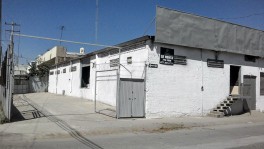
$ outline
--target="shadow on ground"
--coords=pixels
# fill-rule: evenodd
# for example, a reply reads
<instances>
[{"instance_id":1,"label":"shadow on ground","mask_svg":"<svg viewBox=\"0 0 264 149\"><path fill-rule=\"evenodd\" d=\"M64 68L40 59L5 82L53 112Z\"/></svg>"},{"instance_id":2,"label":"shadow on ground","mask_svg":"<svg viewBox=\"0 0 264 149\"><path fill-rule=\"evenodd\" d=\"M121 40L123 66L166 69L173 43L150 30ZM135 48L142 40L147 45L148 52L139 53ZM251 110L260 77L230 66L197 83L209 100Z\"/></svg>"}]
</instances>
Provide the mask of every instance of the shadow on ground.
<instances>
[{"instance_id":1,"label":"shadow on ground","mask_svg":"<svg viewBox=\"0 0 264 149\"><path fill-rule=\"evenodd\" d=\"M44 117L44 113L43 115L39 110L35 108L30 104L26 101L19 97L20 98L16 98L13 100L12 113L12 117L11 122L14 122L28 120Z\"/></svg>"}]
</instances>

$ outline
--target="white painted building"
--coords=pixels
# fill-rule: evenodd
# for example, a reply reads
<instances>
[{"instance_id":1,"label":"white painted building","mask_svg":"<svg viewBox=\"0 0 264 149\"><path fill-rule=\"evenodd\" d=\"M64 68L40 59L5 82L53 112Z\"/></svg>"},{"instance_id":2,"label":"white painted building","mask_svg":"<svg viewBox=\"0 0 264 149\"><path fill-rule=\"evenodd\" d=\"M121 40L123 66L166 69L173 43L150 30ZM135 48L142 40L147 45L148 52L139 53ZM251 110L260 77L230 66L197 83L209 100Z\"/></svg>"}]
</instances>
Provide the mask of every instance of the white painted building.
<instances>
[{"instance_id":1,"label":"white painted building","mask_svg":"<svg viewBox=\"0 0 264 149\"><path fill-rule=\"evenodd\" d=\"M207 114L230 95L250 96L249 100L251 109L256 110L264 111L264 32L228 23L163 8L157 8L157 29L156 36L145 36L116 45L122 49L119 55L119 49L107 48L90 53L80 58L55 65L50 71L49 82L49 92L84 98L99 101L116 107L117 117L145 117L149 118L160 117L187 116L203 116ZM233 29L234 29L237 35L232 36ZM215 35L211 36L212 31Z\"/></svg>"}]
</instances>

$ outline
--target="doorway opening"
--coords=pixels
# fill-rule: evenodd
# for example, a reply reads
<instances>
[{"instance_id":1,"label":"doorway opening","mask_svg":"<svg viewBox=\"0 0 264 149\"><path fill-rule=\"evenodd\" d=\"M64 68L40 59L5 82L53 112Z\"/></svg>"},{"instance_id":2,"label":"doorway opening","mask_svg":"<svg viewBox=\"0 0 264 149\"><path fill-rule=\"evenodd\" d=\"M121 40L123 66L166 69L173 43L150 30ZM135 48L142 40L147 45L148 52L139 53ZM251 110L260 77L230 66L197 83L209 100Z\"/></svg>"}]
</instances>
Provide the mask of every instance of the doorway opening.
<instances>
[{"instance_id":1,"label":"doorway opening","mask_svg":"<svg viewBox=\"0 0 264 149\"><path fill-rule=\"evenodd\" d=\"M239 95L240 93L240 68L242 67L238 66L232 66L231 64L230 69L230 95Z\"/></svg>"},{"instance_id":2,"label":"doorway opening","mask_svg":"<svg viewBox=\"0 0 264 149\"><path fill-rule=\"evenodd\" d=\"M90 66L85 66L87 67L82 67L82 71L81 86L82 88L86 88L89 87L90 81Z\"/></svg>"}]
</instances>

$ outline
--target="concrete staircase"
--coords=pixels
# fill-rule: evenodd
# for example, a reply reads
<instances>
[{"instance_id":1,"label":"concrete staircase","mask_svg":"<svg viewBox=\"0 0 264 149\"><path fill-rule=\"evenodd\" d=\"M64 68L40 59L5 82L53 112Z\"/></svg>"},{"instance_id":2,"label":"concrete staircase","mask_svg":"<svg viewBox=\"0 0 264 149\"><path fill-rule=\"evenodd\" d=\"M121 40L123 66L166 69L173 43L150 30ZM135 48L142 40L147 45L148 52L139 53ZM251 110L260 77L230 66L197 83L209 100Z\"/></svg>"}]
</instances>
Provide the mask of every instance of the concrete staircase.
<instances>
[{"instance_id":1,"label":"concrete staircase","mask_svg":"<svg viewBox=\"0 0 264 149\"><path fill-rule=\"evenodd\" d=\"M212 117L220 118L225 116L225 113L224 113L226 109L228 109L236 100L240 98L240 96L237 96L231 95L226 98L226 99L216 106L217 107L211 110L213 111L209 111L211 112L206 115Z\"/></svg>"}]
</instances>

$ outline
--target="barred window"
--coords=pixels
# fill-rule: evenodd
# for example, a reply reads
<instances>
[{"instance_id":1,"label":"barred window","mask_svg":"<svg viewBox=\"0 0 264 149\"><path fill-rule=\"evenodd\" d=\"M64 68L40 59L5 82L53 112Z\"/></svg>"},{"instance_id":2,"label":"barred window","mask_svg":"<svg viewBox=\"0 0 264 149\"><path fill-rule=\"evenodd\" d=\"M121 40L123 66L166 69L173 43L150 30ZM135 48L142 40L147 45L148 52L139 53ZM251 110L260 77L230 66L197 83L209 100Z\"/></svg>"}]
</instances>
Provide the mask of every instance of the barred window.
<instances>
[{"instance_id":1,"label":"barred window","mask_svg":"<svg viewBox=\"0 0 264 149\"><path fill-rule=\"evenodd\" d=\"M77 70L77 68L78 67L74 66L70 68L70 72L73 72Z\"/></svg>"},{"instance_id":2,"label":"barred window","mask_svg":"<svg viewBox=\"0 0 264 149\"><path fill-rule=\"evenodd\" d=\"M110 60L110 67L114 67L118 66L119 62L119 58L114 59Z\"/></svg>"}]
</instances>

